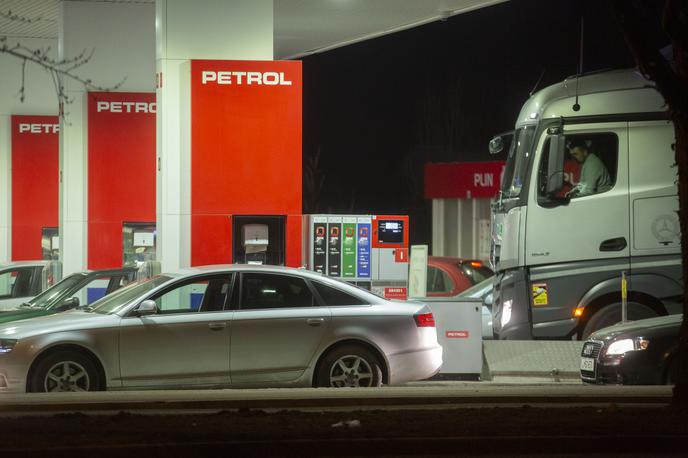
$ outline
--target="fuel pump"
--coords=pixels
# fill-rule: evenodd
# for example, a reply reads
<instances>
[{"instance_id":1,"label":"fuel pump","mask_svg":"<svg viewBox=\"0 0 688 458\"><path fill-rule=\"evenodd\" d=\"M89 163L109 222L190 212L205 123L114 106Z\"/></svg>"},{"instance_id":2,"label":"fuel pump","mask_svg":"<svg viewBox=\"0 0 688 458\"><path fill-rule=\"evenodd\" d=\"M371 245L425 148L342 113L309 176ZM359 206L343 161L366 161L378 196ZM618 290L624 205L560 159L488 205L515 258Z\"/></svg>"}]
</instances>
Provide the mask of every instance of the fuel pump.
<instances>
[{"instance_id":1,"label":"fuel pump","mask_svg":"<svg viewBox=\"0 0 688 458\"><path fill-rule=\"evenodd\" d=\"M408 216L402 215L304 215L303 245L306 249L306 268L336 278L344 280L373 291L387 298L405 299L407 295L408 273Z\"/></svg>"}]
</instances>

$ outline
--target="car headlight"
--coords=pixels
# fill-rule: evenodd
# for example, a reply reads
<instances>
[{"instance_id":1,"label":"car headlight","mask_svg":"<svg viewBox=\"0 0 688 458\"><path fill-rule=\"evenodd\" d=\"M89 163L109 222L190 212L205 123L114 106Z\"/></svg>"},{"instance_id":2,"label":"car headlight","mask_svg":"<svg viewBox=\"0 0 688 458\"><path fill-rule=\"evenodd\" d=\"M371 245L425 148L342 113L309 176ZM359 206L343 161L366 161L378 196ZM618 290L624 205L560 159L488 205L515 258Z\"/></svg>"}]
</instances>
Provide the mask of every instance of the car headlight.
<instances>
[{"instance_id":1,"label":"car headlight","mask_svg":"<svg viewBox=\"0 0 688 458\"><path fill-rule=\"evenodd\" d=\"M511 318L512 312L512 299L504 301L502 308L501 322L501 326L502 328L507 325Z\"/></svg>"},{"instance_id":2,"label":"car headlight","mask_svg":"<svg viewBox=\"0 0 688 458\"><path fill-rule=\"evenodd\" d=\"M5 353L9 353L13 349L17 342L17 340L15 339L0 339L0 354Z\"/></svg>"},{"instance_id":3,"label":"car headlight","mask_svg":"<svg viewBox=\"0 0 688 458\"><path fill-rule=\"evenodd\" d=\"M627 353L627 352L645 350L648 346L650 341L641 337L637 337L632 339L622 339L614 342L610 345L606 351L606 355L621 355Z\"/></svg>"}]
</instances>

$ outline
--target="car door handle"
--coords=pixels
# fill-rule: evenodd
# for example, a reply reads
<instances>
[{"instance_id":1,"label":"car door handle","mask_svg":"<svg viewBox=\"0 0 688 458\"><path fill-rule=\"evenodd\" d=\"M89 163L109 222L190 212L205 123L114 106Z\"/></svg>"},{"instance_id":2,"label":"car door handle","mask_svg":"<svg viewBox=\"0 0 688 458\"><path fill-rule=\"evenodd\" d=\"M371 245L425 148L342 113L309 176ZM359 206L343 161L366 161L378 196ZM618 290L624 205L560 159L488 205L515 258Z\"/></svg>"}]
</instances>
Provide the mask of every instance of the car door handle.
<instances>
[{"instance_id":1,"label":"car door handle","mask_svg":"<svg viewBox=\"0 0 688 458\"><path fill-rule=\"evenodd\" d=\"M210 329L215 331L225 329L226 327L226 323L224 322L216 322L214 323L209 323L208 326Z\"/></svg>"},{"instance_id":2,"label":"car door handle","mask_svg":"<svg viewBox=\"0 0 688 458\"><path fill-rule=\"evenodd\" d=\"M325 320L323 319L325 318L310 318L306 320L306 323L310 326L319 326L323 324Z\"/></svg>"},{"instance_id":3,"label":"car door handle","mask_svg":"<svg viewBox=\"0 0 688 458\"><path fill-rule=\"evenodd\" d=\"M602 242L599 247L600 251L621 251L627 247L627 240L623 237L619 237L617 238L609 239Z\"/></svg>"}]
</instances>

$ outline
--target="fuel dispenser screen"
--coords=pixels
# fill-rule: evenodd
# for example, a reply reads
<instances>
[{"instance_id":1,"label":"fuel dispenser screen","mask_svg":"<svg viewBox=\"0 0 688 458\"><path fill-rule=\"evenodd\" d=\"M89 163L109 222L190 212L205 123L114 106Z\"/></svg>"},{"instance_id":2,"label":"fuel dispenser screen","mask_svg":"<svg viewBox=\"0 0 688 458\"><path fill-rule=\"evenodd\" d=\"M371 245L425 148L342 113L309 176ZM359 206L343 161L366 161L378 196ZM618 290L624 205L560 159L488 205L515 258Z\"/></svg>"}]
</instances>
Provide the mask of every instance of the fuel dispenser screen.
<instances>
[{"instance_id":1,"label":"fuel dispenser screen","mask_svg":"<svg viewBox=\"0 0 688 458\"><path fill-rule=\"evenodd\" d=\"M404 225L402 220L386 220L382 221L379 221L378 228L378 243L403 243L404 239Z\"/></svg>"}]
</instances>

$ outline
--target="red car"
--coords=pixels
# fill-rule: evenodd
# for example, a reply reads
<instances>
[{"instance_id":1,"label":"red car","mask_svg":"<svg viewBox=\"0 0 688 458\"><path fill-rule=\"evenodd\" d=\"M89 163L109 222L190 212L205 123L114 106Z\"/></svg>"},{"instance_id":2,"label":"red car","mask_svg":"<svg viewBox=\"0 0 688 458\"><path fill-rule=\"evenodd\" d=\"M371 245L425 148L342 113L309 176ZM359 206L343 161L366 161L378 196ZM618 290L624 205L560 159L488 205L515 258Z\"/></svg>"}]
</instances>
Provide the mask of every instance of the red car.
<instances>
[{"instance_id":1,"label":"red car","mask_svg":"<svg viewBox=\"0 0 688 458\"><path fill-rule=\"evenodd\" d=\"M427 283L427 296L454 296L493 275L492 270L486 266L482 261L448 257L429 256L428 260Z\"/></svg>"}]
</instances>

